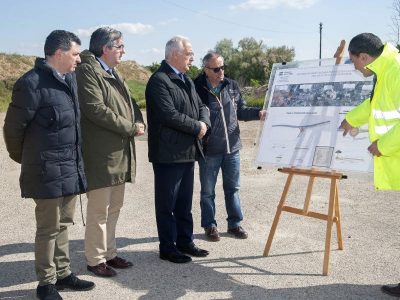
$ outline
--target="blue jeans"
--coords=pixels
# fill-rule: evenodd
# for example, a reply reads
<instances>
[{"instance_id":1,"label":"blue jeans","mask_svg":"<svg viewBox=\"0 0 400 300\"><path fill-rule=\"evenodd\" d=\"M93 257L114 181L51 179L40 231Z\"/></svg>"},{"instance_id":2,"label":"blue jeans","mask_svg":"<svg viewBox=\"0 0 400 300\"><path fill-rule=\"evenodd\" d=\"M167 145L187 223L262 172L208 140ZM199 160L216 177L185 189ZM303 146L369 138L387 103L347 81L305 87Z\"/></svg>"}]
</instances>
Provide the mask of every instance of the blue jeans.
<instances>
[{"instance_id":1,"label":"blue jeans","mask_svg":"<svg viewBox=\"0 0 400 300\"><path fill-rule=\"evenodd\" d=\"M227 214L228 229L234 228L240 226L240 222L244 219L241 211L239 191L240 187L240 155L238 150L236 152L229 154L208 155L205 159L199 159L201 190L201 198L200 202L201 210L201 226L204 228L217 227L217 223L215 219L215 186L220 168L222 170L223 186L225 198L225 203Z\"/></svg>"}]
</instances>

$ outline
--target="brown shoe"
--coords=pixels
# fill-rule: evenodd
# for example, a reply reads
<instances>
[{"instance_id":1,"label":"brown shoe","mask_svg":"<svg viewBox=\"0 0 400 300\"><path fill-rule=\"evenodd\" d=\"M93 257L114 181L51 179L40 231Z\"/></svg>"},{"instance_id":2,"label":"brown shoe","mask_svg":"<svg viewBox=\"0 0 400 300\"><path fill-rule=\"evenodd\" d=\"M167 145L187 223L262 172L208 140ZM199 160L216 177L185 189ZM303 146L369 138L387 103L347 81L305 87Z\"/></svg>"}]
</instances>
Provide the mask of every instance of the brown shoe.
<instances>
[{"instance_id":1,"label":"brown shoe","mask_svg":"<svg viewBox=\"0 0 400 300\"><path fill-rule=\"evenodd\" d=\"M248 237L248 233L240 226L239 226L235 228L228 229L227 233L235 236L235 238L242 239L247 239Z\"/></svg>"},{"instance_id":2,"label":"brown shoe","mask_svg":"<svg viewBox=\"0 0 400 300\"><path fill-rule=\"evenodd\" d=\"M220 236L218 231L216 227L215 226L211 226L213 227L205 228L205 232L206 236L209 241L216 242L220 240Z\"/></svg>"},{"instance_id":3,"label":"brown shoe","mask_svg":"<svg viewBox=\"0 0 400 300\"><path fill-rule=\"evenodd\" d=\"M126 260L120 257L117 256L112 259L107 261L106 262L107 265L113 268L120 269L122 269L129 268L133 266L132 262Z\"/></svg>"},{"instance_id":4,"label":"brown shoe","mask_svg":"<svg viewBox=\"0 0 400 300\"><path fill-rule=\"evenodd\" d=\"M103 277L112 277L117 275L116 271L104 263L101 263L95 266L87 266L87 270L93 273L98 276Z\"/></svg>"}]
</instances>

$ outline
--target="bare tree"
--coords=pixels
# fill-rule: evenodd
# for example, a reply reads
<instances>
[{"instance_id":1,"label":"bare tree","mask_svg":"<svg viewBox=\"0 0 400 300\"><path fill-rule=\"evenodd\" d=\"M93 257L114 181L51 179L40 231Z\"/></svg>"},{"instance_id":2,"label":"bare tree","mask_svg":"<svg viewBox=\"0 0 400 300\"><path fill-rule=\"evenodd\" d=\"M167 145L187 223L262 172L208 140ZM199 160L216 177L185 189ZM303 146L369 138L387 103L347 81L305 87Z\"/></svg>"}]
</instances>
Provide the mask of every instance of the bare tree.
<instances>
[{"instance_id":1,"label":"bare tree","mask_svg":"<svg viewBox=\"0 0 400 300\"><path fill-rule=\"evenodd\" d=\"M391 18L391 25L390 25L394 38L393 42L394 41L396 45L399 45L400 41L400 0L394 0L392 5L393 13L392 17Z\"/></svg>"}]
</instances>

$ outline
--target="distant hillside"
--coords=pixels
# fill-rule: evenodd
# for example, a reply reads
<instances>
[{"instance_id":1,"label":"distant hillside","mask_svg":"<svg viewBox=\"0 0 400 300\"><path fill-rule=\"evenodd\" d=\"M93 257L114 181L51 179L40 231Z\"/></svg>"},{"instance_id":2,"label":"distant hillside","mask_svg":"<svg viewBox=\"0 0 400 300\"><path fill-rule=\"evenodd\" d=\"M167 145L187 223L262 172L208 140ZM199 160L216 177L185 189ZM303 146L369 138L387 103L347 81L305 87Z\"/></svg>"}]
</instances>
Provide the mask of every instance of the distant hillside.
<instances>
[{"instance_id":1,"label":"distant hillside","mask_svg":"<svg viewBox=\"0 0 400 300\"><path fill-rule=\"evenodd\" d=\"M9 80L14 80L18 78L23 74L32 68L34 64L35 58L34 56L29 56L14 54L10 54L0 53L0 81ZM135 61L130 60L124 61L118 66L118 69L121 73L127 80L131 80L147 82L151 74L151 72L138 64Z\"/></svg>"},{"instance_id":2,"label":"distant hillside","mask_svg":"<svg viewBox=\"0 0 400 300\"><path fill-rule=\"evenodd\" d=\"M10 54L0 53L0 81L10 80L14 80L16 79L26 72L31 69L34 64L35 58L34 56L27 56L14 54Z\"/></svg>"},{"instance_id":3,"label":"distant hillside","mask_svg":"<svg viewBox=\"0 0 400 300\"><path fill-rule=\"evenodd\" d=\"M33 67L36 57L14 54L10 54L0 53L0 111L6 110L11 99L12 88L16 80L22 75L28 71ZM136 83L134 87L142 88L141 85L145 86L151 74L151 72L135 62L136 61L123 61L118 67L119 71L129 83L132 81ZM139 99L144 98L134 95Z\"/></svg>"}]
</instances>

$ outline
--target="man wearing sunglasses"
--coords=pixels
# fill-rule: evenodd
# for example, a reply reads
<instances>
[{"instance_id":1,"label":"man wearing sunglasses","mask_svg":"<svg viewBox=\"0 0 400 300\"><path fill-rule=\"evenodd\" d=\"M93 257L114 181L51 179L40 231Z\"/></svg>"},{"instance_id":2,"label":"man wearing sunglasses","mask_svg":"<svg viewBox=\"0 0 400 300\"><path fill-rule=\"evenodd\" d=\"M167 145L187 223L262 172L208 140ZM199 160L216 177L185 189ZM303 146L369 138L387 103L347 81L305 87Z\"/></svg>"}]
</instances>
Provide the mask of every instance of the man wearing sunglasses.
<instances>
[{"instance_id":1,"label":"man wearing sunglasses","mask_svg":"<svg viewBox=\"0 0 400 300\"><path fill-rule=\"evenodd\" d=\"M208 107L210 112L211 128L203 139L205 159L199 159L201 188L201 225L204 229L207 239L211 241L219 241L220 237L215 218L215 187L219 170L222 169L223 184L226 208L228 216L227 221L228 233L237 238L246 239L248 235L241 225L243 218L240 203L239 189L240 185L240 155L238 151L242 148L238 120L248 121L252 120L265 119L266 111L258 108L248 108L242 96L237 82L224 76L224 59L219 53L209 52L203 59L203 72L195 80L196 89L203 102Z\"/></svg>"}]
</instances>

